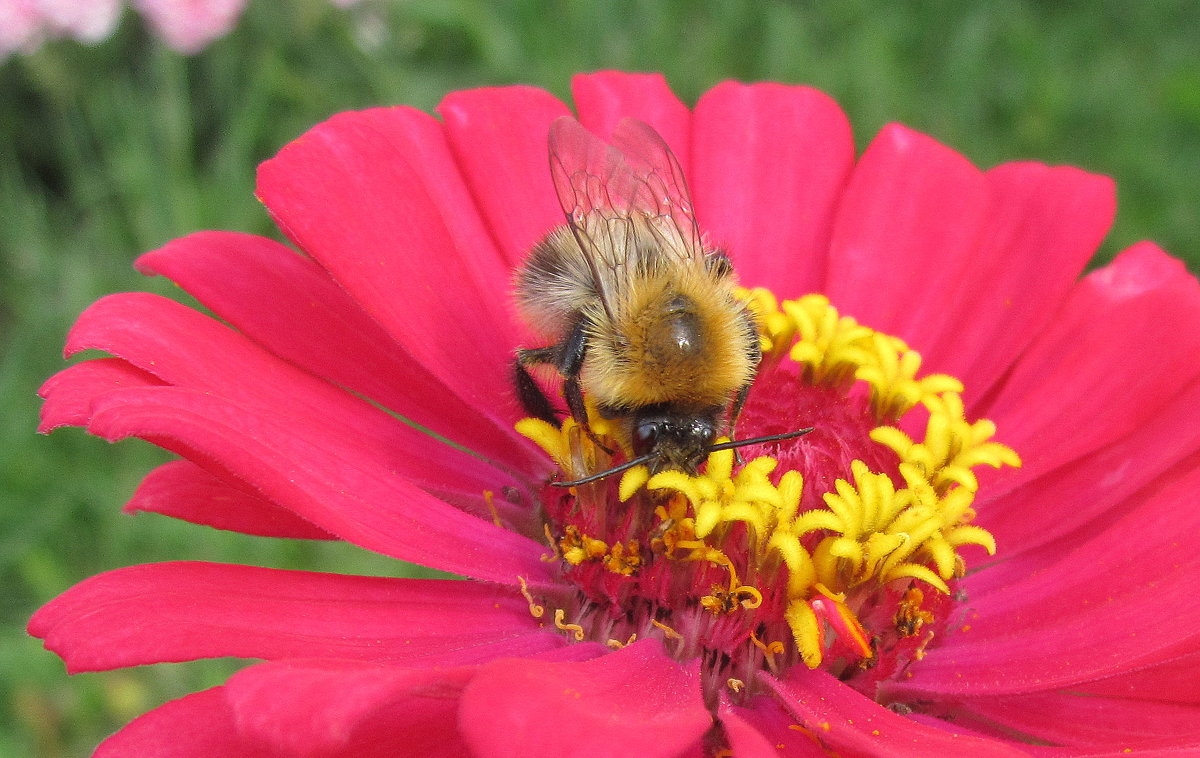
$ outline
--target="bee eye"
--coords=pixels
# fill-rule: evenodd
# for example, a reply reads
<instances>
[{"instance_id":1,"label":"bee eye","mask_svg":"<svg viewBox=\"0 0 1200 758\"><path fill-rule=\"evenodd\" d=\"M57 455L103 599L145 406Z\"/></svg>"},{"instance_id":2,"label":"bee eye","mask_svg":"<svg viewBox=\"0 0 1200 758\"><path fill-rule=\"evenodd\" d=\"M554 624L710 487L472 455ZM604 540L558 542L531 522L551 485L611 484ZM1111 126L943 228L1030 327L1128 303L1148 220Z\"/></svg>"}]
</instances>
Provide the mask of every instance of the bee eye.
<instances>
[{"instance_id":1,"label":"bee eye","mask_svg":"<svg viewBox=\"0 0 1200 758\"><path fill-rule=\"evenodd\" d=\"M643 455L651 451L663 435L666 428L666 422L661 419L641 419L636 423L633 435L633 446L635 455Z\"/></svg>"}]
</instances>

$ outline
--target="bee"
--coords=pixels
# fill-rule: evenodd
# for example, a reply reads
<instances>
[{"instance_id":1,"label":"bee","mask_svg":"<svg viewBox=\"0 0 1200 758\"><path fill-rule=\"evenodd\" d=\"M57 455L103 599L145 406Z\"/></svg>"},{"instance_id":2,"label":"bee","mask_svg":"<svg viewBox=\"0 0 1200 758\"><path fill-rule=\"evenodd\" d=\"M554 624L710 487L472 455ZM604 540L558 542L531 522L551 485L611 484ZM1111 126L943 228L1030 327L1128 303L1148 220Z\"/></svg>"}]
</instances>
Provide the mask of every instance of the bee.
<instances>
[{"instance_id":1,"label":"bee","mask_svg":"<svg viewBox=\"0 0 1200 758\"><path fill-rule=\"evenodd\" d=\"M619 122L608 145L568 116L554 121L549 134L550 175L567 221L536 244L516 276L516 300L522 316L550 345L518 350L514 368L518 397L529 414L557 424L557 413L528 370L536 365L552 365L563 378L563 394L569 412L593 442L605 447L590 428L584 396L591 398L601 416L617 421L620 438L633 451L633 458L619 466L573 482L555 482L563 487L586 483L644 463L654 472L671 469L693 474L711 451L801 435L811 430L713 445L719 433L732 434L761 358L759 330L753 316L735 293L734 269L726 253L704 245L680 164L662 138L649 125L631 118Z\"/></svg>"}]
</instances>

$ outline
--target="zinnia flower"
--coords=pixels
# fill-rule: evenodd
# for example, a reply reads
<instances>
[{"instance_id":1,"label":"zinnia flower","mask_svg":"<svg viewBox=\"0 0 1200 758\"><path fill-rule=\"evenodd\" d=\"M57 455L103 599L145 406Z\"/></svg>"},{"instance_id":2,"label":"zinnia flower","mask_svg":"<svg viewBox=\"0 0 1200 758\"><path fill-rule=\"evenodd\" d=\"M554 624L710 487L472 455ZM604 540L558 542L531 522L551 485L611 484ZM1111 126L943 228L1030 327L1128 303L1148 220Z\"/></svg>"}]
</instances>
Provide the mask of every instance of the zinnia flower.
<instances>
[{"instance_id":1,"label":"zinnia flower","mask_svg":"<svg viewBox=\"0 0 1200 758\"><path fill-rule=\"evenodd\" d=\"M39 610L29 627L76 672L208 657L259 659L222 685L153 709L104 742L100 755L862 756L1192 754L1199 748L1200 518L1192 487L1200 481L1200 289L1181 264L1148 242L1132 246L1105 267L1080 275L1115 213L1112 182L1082 171L1021 162L982 171L932 138L892 124L856 158L847 118L827 96L802 86L719 84L689 111L657 76L602 73L574 80L577 118L603 139L624 116L650 123L679 156L706 239L728 251L763 332L764 359L737 431L741 438L815 427L808 437L749 448L740 467L730 451L714 452L700 474L631 472L570 488L548 486L620 462L619 438L605 418L592 417L603 450L574 424L524 420L509 383L514 348L537 346L512 308L510 278L529 248L563 221L545 161L548 128L568 107L530 86L475 90L447 96L435 118L404 106L337 115L261 166L257 193L296 249L254 235L195 233L140 258L138 269L171 278L211 310L216 319L151 294L113 294L86 310L68 337L67 353L99 348L113 356L75 364L46 383L43 429L75 424L109 440L140 436L181 456L150 473L126 507L255 535L346 540L365 549L469 577L472 581L354 577L203 563L138 565L88 579Z\"/></svg>"}]
</instances>

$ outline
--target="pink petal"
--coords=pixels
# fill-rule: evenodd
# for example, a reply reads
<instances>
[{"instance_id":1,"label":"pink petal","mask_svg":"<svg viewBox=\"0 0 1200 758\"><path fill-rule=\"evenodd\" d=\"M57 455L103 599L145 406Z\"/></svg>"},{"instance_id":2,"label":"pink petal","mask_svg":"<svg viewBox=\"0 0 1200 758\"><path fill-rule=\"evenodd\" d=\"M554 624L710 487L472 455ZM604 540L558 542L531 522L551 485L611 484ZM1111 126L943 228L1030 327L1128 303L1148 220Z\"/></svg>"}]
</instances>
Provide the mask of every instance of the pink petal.
<instances>
[{"instance_id":1,"label":"pink petal","mask_svg":"<svg viewBox=\"0 0 1200 758\"><path fill-rule=\"evenodd\" d=\"M1130 699L1101 697L1085 692L1061 692L999 698L971 698L964 704L963 718L980 720L999 732L1021 734L1038 744L1069 745L1075 748L1107 749L1117 753L1128 747L1146 748L1183 746L1200 747L1200 707L1158 702L1151 698Z\"/></svg>"},{"instance_id":2,"label":"pink petal","mask_svg":"<svg viewBox=\"0 0 1200 758\"><path fill-rule=\"evenodd\" d=\"M458 491L473 495L505 483L496 470L481 461L433 442L429 436L342 390L273 357L223 325L173 301L145 293L128 293L101 298L81 315L68 336L67 350L72 353L91 348L108 351L173 385L195 389L245 405L281 423L310 427L314 436L349 443L363 460L372 460L430 490L461 486Z\"/></svg>"},{"instance_id":3,"label":"pink petal","mask_svg":"<svg viewBox=\"0 0 1200 758\"><path fill-rule=\"evenodd\" d=\"M841 312L867 325L899 336L913 346L922 346L947 315L942 311L944 294L958 288L972 262L980 234L987 220L989 194L983 175L962 156L929 137L895 124L884 128L867 149L851 175L834 222L825 291Z\"/></svg>"},{"instance_id":4,"label":"pink petal","mask_svg":"<svg viewBox=\"0 0 1200 758\"><path fill-rule=\"evenodd\" d=\"M821 738L814 731L799 724L794 716L786 711L778 699L769 694L754 696L743 706L733 706L731 712L764 735L780 755L789 758L829 758L831 754L823 745ZM726 724L727 714L721 711L722 724Z\"/></svg>"},{"instance_id":5,"label":"pink petal","mask_svg":"<svg viewBox=\"0 0 1200 758\"><path fill-rule=\"evenodd\" d=\"M60 371L45 382L39 390L39 395L45 399L41 412L41 421L38 428L39 432L46 433L63 426L81 426L86 424L92 415L92 402L96 396L123 389L162 386L164 382L118 358L102 358L79 363Z\"/></svg>"},{"instance_id":6,"label":"pink petal","mask_svg":"<svg viewBox=\"0 0 1200 758\"><path fill-rule=\"evenodd\" d=\"M553 228L564 223L563 213L556 200L549 173L547 140L550 125L557 117L570 114L565 105L544 90L521 86L451 92L436 109L445 121L446 134L478 209L508 266L514 268L535 243Z\"/></svg>"},{"instance_id":7,"label":"pink petal","mask_svg":"<svg viewBox=\"0 0 1200 758\"><path fill-rule=\"evenodd\" d=\"M469 753L456 728L459 697L475 668L448 668L409 670L347 662L300 661L262 664L238 672L225 686L238 728L253 739L286 755L394 758L402 755L456 758Z\"/></svg>"},{"instance_id":8,"label":"pink petal","mask_svg":"<svg viewBox=\"0 0 1200 758\"><path fill-rule=\"evenodd\" d=\"M38 611L29 623L30 634L45 640L45 646L61 656L72 673L147 664L219 657L279 659L320 657L350 660L402 662L412 668L470 664L510 655L530 655L564 646L565 636L545 632L529 612L528 603L514 591L474 582L363 577L270 569L214 563L174 562L131 566L95 576L71 588Z\"/></svg>"},{"instance_id":9,"label":"pink petal","mask_svg":"<svg viewBox=\"0 0 1200 758\"><path fill-rule=\"evenodd\" d=\"M855 149L849 122L834 100L814 89L769 83L749 85L726 81L704 94L696 106L693 130L695 145L691 180L698 218L714 244L724 247L732 256L743 285L771 287L780 297L796 297L823 287L836 204L855 160Z\"/></svg>"},{"instance_id":10,"label":"pink petal","mask_svg":"<svg viewBox=\"0 0 1200 758\"><path fill-rule=\"evenodd\" d=\"M315 527L282 508L198 468L186 473L189 462L171 462L148 476L126 507L126 511L148 510L220 528L255 534L296 538L329 539L333 536ZM94 402L98 396L124 389L163 386L161 380L115 357L82 362L65 369L45 383L40 392L46 399L42 409L41 431L46 432L63 425L86 425L92 414Z\"/></svg>"},{"instance_id":11,"label":"pink petal","mask_svg":"<svg viewBox=\"0 0 1200 758\"><path fill-rule=\"evenodd\" d=\"M194 523L247 534L282 538L327 540L336 538L329 533L298 517L294 513L258 496L187 461L172 461L158 467L147 475L123 510L130 513L154 512Z\"/></svg>"},{"instance_id":12,"label":"pink petal","mask_svg":"<svg viewBox=\"0 0 1200 758\"><path fill-rule=\"evenodd\" d=\"M227 685L228 696L239 730L288 755L342 757L413 755L457 757L470 754L460 730L460 697L464 686L478 670L476 666L457 667L451 664L415 669L359 662L311 659L263 664L238 672ZM602 653L603 647L590 642L532 655L533 659L579 661Z\"/></svg>"},{"instance_id":13,"label":"pink petal","mask_svg":"<svg viewBox=\"0 0 1200 758\"><path fill-rule=\"evenodd\" d=\"M1021 452L1026 465L1004 478L1009 485L1033 477L1106 446L1156 416L1176 393L1200 373L1195 356L1200 350L1200 286L1181 263L1147 242L1123 251L1112 264L1089 274L1076 286L1053 321L1023 353L986 411L1002 431L1001 439Z\"/></svg>"},{"instance_id":14,"label":"pink petal","mask_svg":"<svg viewBox=\"0 0 1200 758\"><path fill-rule=\"evenodd\" d=\"M990 196L988 217L979 242L956 286L932 295L944 313L941 318L933 319L921 342L913 344L926 359L929 370L949 373L962 379L968 388L968 400L983 397L994 382L1000 379L1023 349L1045 328L1110 227L1115 211L1115 187L1110 179L1068 167L1052 167L1031 163L1010 163L988 171L983 177Z\"/></svg>"},{"instance_id":15,"label":"pink petal","mask_svg":"<svg viewBox=\"0 0 1200 758\"><path fill-rule=\"evenodd\" d=\"M1143 749L1139 747L1124 747L1116 750L1100 749L1030 746L1026 748L1029 755L1047 758L1191 758L1197 754L1197 745L1189 745L1180 747Z\"/></svg>"},{"instance_id":16,"label":"pink petal","mask_svg":"<svg viewBox=\"0 0 1200 758\"><path fill-rule=\"evenodd\" d=\"M546 550L539 543L466 513L409 484L363 452L362 446L293 419L283 424L275 418L202 392L166 387L111 393L99 399L88 430L109 440L137 436L193 460L208 469L250 484L264 496L341 538L386 555L460 574L511 585L522 575L535 585L548 580L549 566L539 558Z\"/></svg>"},{"instance_id":17,"label":"pink petal","mask_svg":"<svg viewBox=\"0 0 1200 758\"><path fill-rule=\"evenodd\" d=\"M509 296L512 263L499 254L464 187L440 125L432 117L409 108L393 108L341 114L311 130L259 168L258 192L283 231L324 268L411 357L470 406L497 423L509 424L519 416L508 369L519 333ZM514 203L510 210L518 216L523 206ZM506 197L513 197L514 187L505 187Z\"/></svg>"},{"instance_id":18,"label":"pink petal","mask_svg":"<svg viewBox=\"0 0 1200 758\"><path fill-rule=\"evenodd\" d=\"M138 259L138 270L164 275L184 288L220 317L272 353L315 374L380 403L396 413L453 440L486 457L528 470L547 465L545 455L531 451L528 442L515 433L510 422L497 423L466 403L419 364L413 361L362 308L313 261L272 240L251 235L222 232L201 232L177 240Z\"/></svg>"},{"instance_id":19,"label":"pink petal","mask_svg":"<svg viewBox=\"0 0 1200 758\"><path fill-rule=\"evenodd\" d=\"M1112 677L1087 683L1085 687L1089 694L1119 697L1135 697L1142 693L1153 692L1157 700L1200 706L1200 688L1196 687L1195 674L1200 668L1200 649L1186 652L1178 657L1155 665L1122 672Z\"/></svg>"},{"instance_id":20,"label":"pink petal","mask_svg":"<svg viewBox=\"0 0 1200 758\"><path fill-rule=\"evenodd\" d=\"M979 521L995 534L1001 547L1001 562L1016 553L1036 549L1094 523L1112 509L1120 509L1159 478L1169 481L1178 475L1173 471L1200 450L1200 381L1193 381L1174 392L1153 416L1135 425L1127 434L1062 466L1025 480L1007 492L992 492L1012 483L1007 481L994 482L983 500L978 503ZM1025 465L1037 467L1037 461L1030 461ZM1052 518L1038 517L1046 513L1054 514Z\"/></svg>"},{"instance_id":21,"label":"pink petal","mask_svg":"<svg viewBox=\"0 0 1200 758\"><path fill-rule=\"evenodd\" d=\"M690 180L690 138L691 112L670 89L662 74L634 74L612 71L591 73L576 75L572 80L572 92L579 120L589 130L607 140L617 123L624 118L635 118L648 124L658 132L670 147Z\"/></svg>"},{"instance_id":22,"label":"pink petal","mask_svg":"<svg viewBox=\"0 0 1200 758\"><path fill-rule=\"evenodd\" d=\"M167 703L141 716L104 741L95 751L92 758L127 758L131 756L143 756L147 758L211 758L215 756L255 756L259 758L270 758L273 754L265 751L261 746L239 735L233 721L233 715L226 700L224 687L214 687Z\"/></svg>"},{"instance_id":23,"label":"pink petal","mask_svg":"<svg viewBox=\"0 0 1200 758\"><path fill-rule=\"evenodd\" d=\"M744 707L732 706L723 702L718 712L722 729L735 756L746 758L829 758L829 754L811 732L797 725L792 717L784 711L774 699L764 696L758 696L749 700Z\"/></svg>"},{"instance_id":24,"label":"pink petal","mask_svg":"<svg viewBox=\"0 0 1200 758\"><path fill-rule=\"evenodd\" d=\"M1193 507L1200 469L1140 495L1132 508L1089 536L1082 533L967 578L968 615L954 625L904 681L887 683L880 689L890 698L962 697L1029 693L1082 686L1092 681L1165 663L1195 650L1200 637L1200 599L1193 590L1200 560L1194 536L1200 529L1200 510ZM988 575L995 573L1007 580L1000 582Z\"/></svg>"},{"instance_id":25,"label":"pink petal","mask_svg":"<svg viewBox=\"0 0 1200 758\"><path fill-rule=\"evenodd\" d=\"M584 755L675 756L700 740L713 723L701 697L698 661L682 666L664 655L658 642L644 641L584 663L553 663L505 658L483 665L462 696L461 727L469 745L480 755L521 757Z\"/></svg>"},{"instance_id":26,"label":"pink petal","mask_svg":"<svg viewBox=\"0 0 1200 758\"><path fill-rule=\"evenodd\" d=\"M757 729L735 714L722 712L721 719L722 730L728 742L731 753L740 758L778 758L782 753L778 744L773 744ZM822 755L820 751L814 750L809 754Z\"/></svg>"},{"instance_id":27,"label":"pink petal","mask_svg":"<svg viewBox=\"0 0 1200 758\"><path fill-rule=\"evenodd\" d=\"M799 671L785 682L765 675L760 678L774 693L783 707L827 749L841 755L927 758L931 756L969 756L981 758L1023 756L1025 752L1002 743L952 731L950 725L945 729L918 723L888 710L822 671Z\"/></svg>"}]
</instances>

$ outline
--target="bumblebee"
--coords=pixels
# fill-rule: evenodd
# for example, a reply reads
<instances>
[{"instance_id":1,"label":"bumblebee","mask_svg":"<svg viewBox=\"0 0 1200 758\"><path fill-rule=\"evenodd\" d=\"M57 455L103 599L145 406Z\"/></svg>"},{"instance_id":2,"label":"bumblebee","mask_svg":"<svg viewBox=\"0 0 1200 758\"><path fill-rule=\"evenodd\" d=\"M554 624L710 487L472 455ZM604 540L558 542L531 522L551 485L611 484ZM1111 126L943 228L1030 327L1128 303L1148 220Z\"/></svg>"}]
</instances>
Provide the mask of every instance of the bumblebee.
<instances>
[{"instance_id":1,"label":"bumblebee","mask_svg":"<svg viewBox=\"0 0 1200 758\"><path fill-rule=\"evenodd\" d=\"M761 358L759 332L753 316L734 293L735 279L730 259L721 250L708 248L702 240L681 167L663 139L649 126L632 118L619 122L608 145L568 116L554 121L549 134L550 175L568 223L554 230L534 247L515 278L518 310L549 346L518 350L514 368L518 396L529 414L557 424L557 413L528 370L537 365L552 365L563 378L563 394L570 413L592 440L603 446L588 424L584 395L592 399L601 415L614 420L634 457L623 465L566 485L591 481L644 462L652 473L671 468L692 474L712 450L795 436L806 431L713 446L718 433L732 434Z\"/></svg>"}]
</instances>

